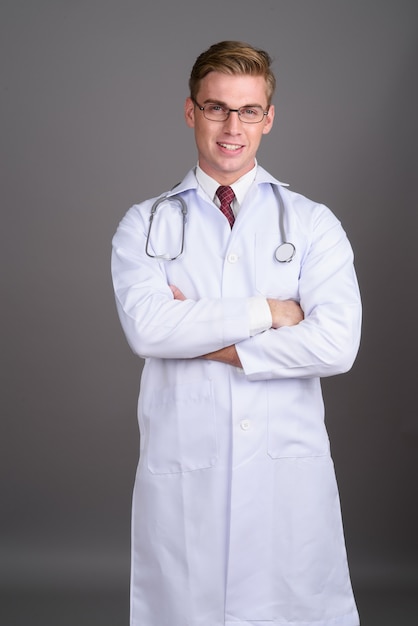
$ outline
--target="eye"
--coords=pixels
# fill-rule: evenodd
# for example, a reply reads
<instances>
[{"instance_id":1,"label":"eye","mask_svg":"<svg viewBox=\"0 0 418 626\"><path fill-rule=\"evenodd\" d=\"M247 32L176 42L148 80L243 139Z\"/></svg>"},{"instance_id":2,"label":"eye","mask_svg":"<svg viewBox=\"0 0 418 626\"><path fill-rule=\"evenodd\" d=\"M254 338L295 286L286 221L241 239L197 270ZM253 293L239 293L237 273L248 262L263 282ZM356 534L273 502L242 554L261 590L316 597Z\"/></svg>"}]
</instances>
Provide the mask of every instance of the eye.
<instances>
[{"instance_id":1,"label":"eye","mask_svg":"<svg viewBox=\"0 0 418 626\"><path fill-rule=\"evenodd\" d=\"M215 113L224 113L225 111L224 107L221 106L221 105L213 103L210 103L205 106L208 112Z\"/></svg>"},{"instance_id":2,"label":"eye","mask_svg":"<svg viewBox=\"0 0 418 626\"><path fill-rule=\"evenodd\" d=\"M258 117L260 113L260 110L256 108L244 108L240 110L241 115L245 115L247 117Z\"/></svg>"}]
</instances>

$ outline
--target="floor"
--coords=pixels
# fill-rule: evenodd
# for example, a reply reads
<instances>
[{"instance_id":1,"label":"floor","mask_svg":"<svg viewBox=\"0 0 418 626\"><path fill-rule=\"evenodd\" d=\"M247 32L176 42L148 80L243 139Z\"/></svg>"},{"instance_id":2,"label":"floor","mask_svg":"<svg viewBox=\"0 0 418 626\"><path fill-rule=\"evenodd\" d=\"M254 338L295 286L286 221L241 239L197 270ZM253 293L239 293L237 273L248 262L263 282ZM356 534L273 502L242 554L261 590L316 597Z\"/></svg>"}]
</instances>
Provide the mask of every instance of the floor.
<instances>
[{"instance_id":1,"label":"floor","mask_svg":"<svg viewBox=\"0 0 418 626\"><path fill-rule=\"evenodd\" d=\"M0 596L0 626L128 626L129 598L126 590L98 590L89 592L52 590L48 592L42 591L10 591L6 593L2 590ZM356 596L363 626L418 626L418 590L409 589L357 589Z\"/></svg>"}]
</instances>

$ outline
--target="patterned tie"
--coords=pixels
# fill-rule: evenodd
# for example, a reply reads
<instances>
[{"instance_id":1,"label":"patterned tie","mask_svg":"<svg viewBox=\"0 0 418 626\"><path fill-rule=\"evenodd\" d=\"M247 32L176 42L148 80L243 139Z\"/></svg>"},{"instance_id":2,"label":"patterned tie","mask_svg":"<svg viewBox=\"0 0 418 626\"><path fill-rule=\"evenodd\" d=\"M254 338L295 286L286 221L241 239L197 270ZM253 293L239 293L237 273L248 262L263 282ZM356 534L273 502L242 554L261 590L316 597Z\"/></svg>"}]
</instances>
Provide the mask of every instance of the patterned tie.
<instances>
[{"instance_id":1,"label":"patterned tie","mask_svg":"<svg viewBox=\"0 0 418 626\"><path fill-rule=\"evenodd\" d=\"M216 194L221 202L220 209L225 216L228 220L231 227L234 225L235 217L231 207L231 203L235 196L234 192L231 187L227 186L221 186L217 189Z\"/></svg>"}]
</instances>

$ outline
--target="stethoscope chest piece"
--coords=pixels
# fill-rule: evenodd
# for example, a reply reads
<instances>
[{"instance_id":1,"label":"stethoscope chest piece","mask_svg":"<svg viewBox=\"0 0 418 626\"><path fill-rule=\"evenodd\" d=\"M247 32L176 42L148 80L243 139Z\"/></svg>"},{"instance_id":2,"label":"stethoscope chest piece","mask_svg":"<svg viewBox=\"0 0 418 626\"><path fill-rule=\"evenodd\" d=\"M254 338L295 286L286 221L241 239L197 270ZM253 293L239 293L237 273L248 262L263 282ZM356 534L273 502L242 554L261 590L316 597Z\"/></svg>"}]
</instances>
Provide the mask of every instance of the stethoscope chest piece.
<instances>
[{"instance_id":1,"label":"stethoscope chest piece","mask_svg":"<svg viewBox=\"0 0 418 626\"><path fill-rule=\"evenodd\" d=\"M276 260L281 263L289 263L294 257L296 251L295 247L292 243L288 242L283 242L285 243L280 244L275 251L274 255Z\"/></svg>"}]
</instances>

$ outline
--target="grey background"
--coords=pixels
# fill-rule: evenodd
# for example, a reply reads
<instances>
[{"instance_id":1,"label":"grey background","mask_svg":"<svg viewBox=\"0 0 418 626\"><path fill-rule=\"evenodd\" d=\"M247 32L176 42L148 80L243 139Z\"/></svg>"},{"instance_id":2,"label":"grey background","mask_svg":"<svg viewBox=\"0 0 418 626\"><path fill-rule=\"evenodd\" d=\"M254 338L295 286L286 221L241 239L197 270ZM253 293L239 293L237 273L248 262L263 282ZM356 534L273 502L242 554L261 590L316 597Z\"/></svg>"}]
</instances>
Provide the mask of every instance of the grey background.
<instances>
[{"instance_id":1,"label":"grey background","mask_svg":"<svg viewBox=\"0 0 418 626\"><path fill-rule=\"evenodd\" d=\"M418 611L417 470L418 428L417 405L417 218L415 186L417 175L417 12L415 0L346 2L327 0L194 1L30 0L2 1L0 10L2 266L1 281L2 344L0 602L0 624L108 625L127 624L128 604L130 500L137 459L136 403L141 362L130 353L116 317L109 267L111 237L124 213L134 203L173 187L196 161L193 133L184 125L182 109L191 65L202 50L220 39L242 39L270 51L278 80L276 124L259 152L259 163L294 189L331 207L344 224L353 245L364 304L363 341L356 364L349 374L324 381L328 424L340 487L352 576L365 626L417 624Z\"/></svg>"}]
</instances>

